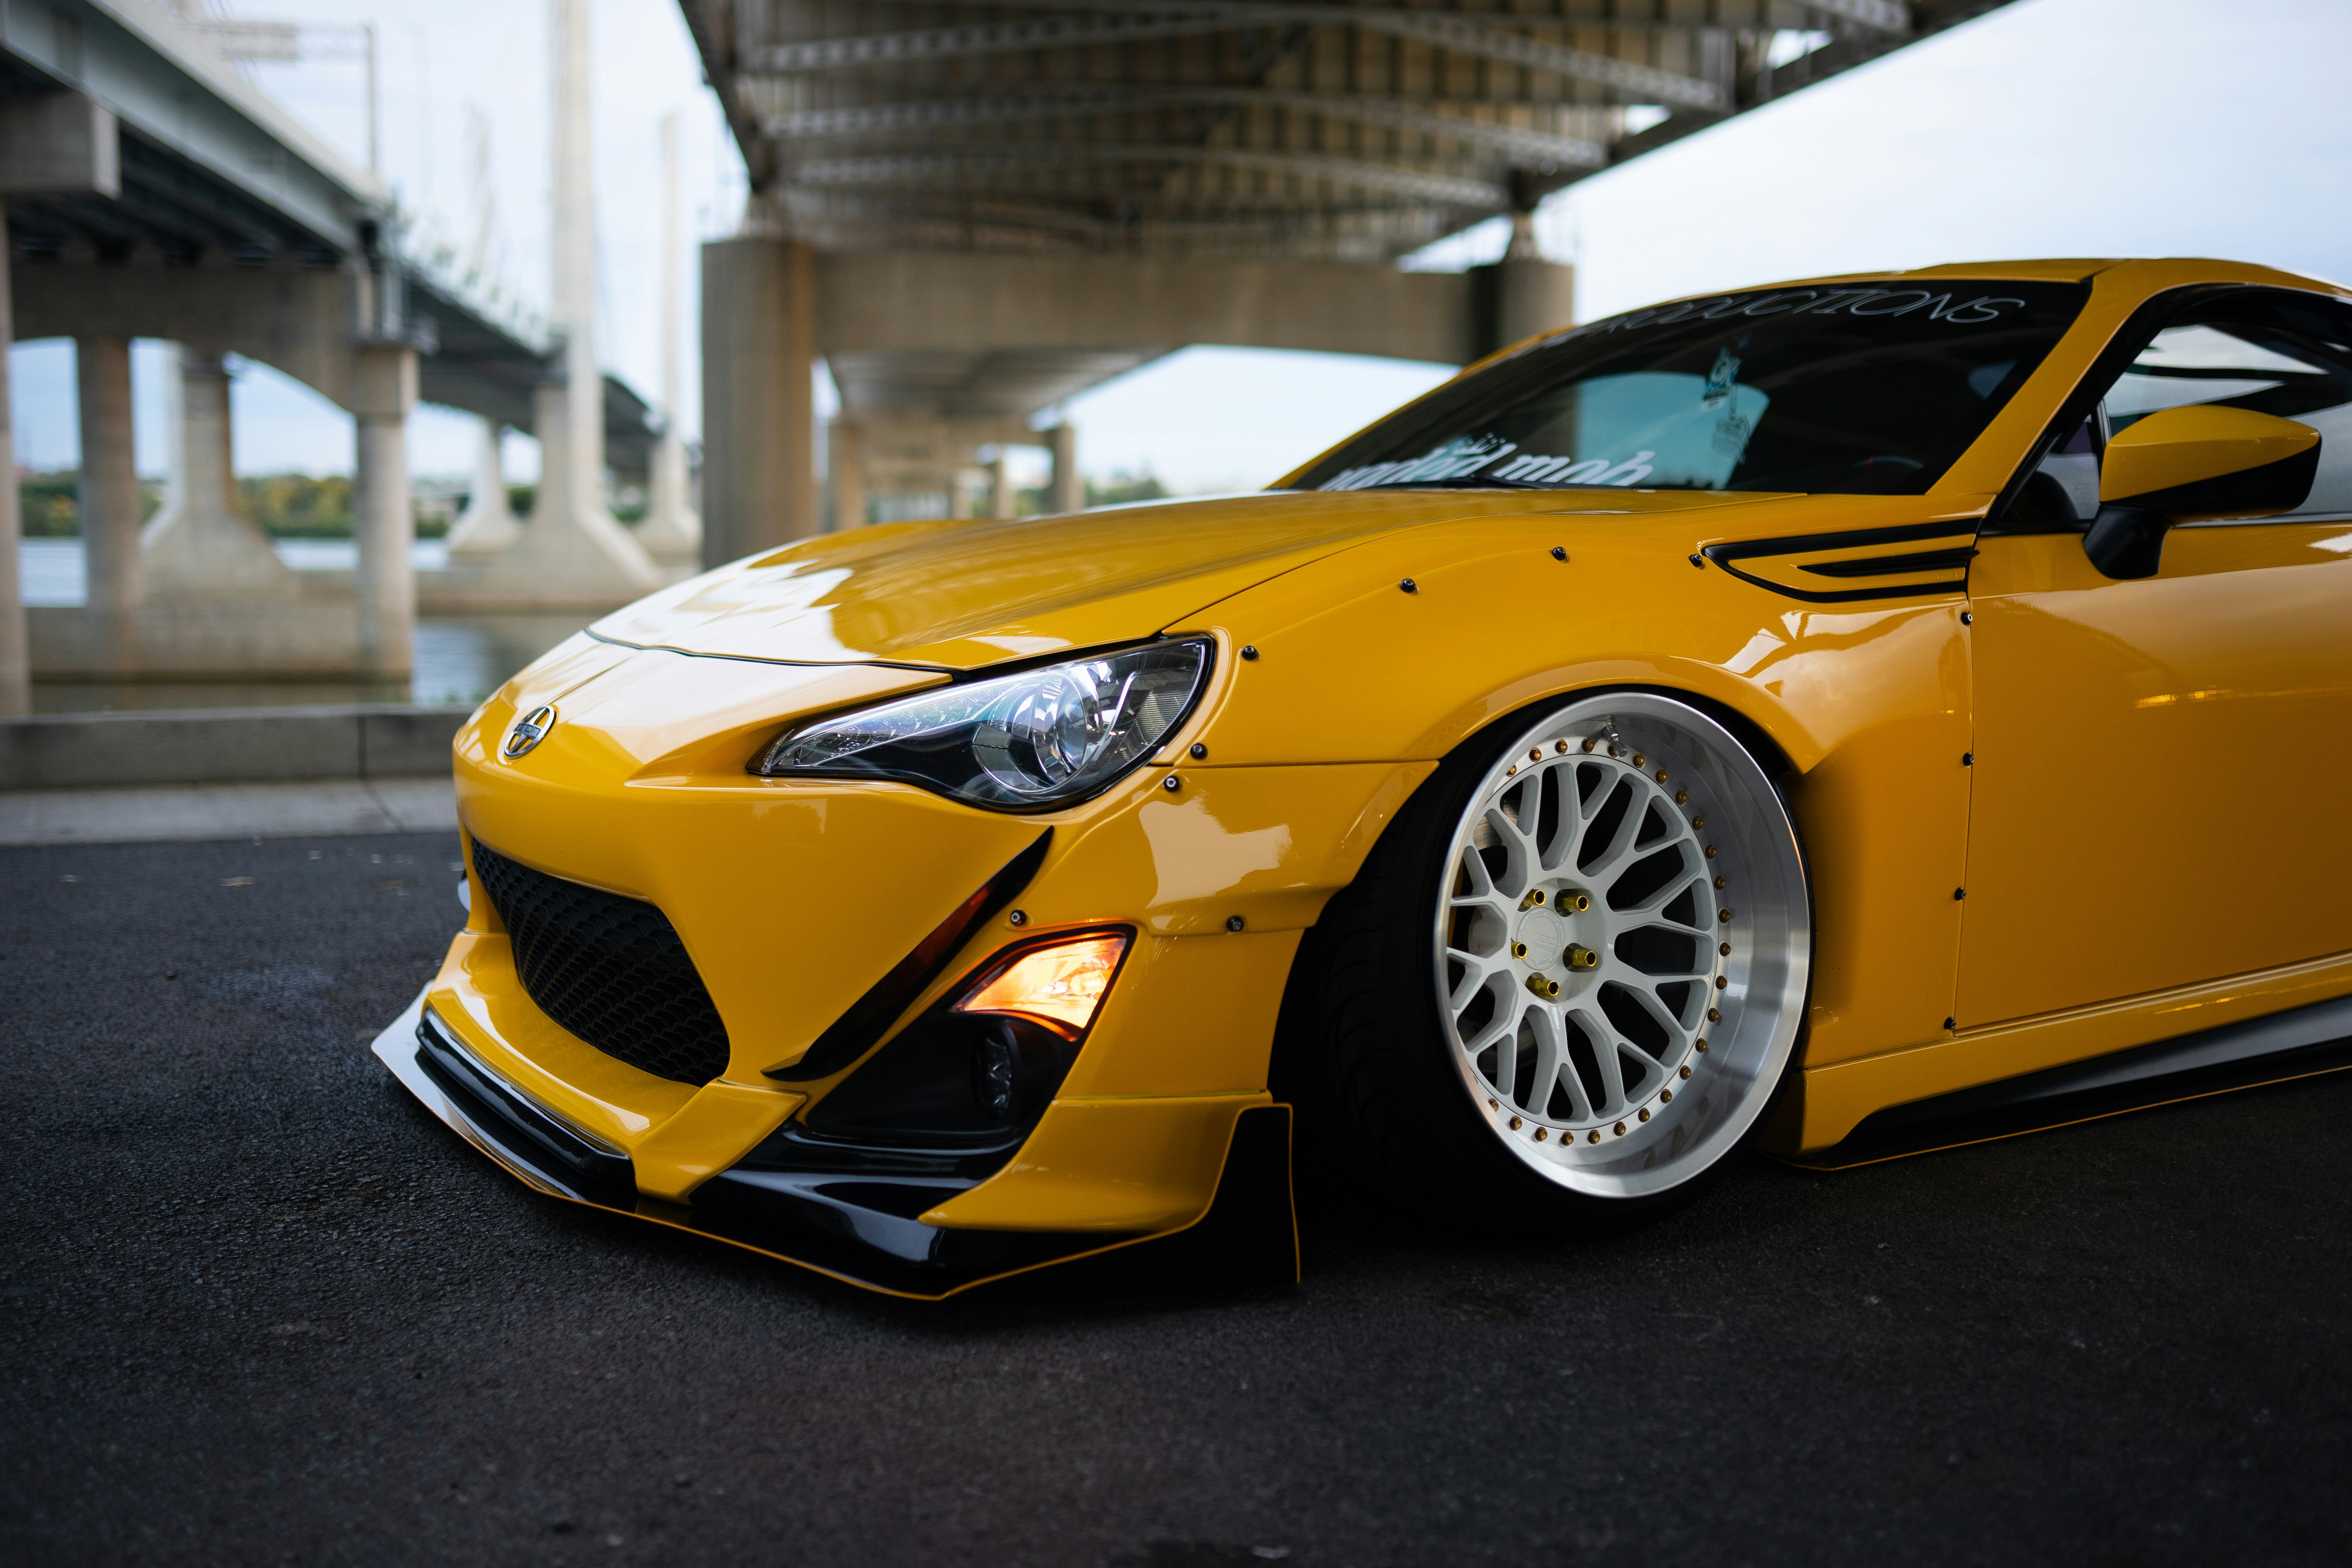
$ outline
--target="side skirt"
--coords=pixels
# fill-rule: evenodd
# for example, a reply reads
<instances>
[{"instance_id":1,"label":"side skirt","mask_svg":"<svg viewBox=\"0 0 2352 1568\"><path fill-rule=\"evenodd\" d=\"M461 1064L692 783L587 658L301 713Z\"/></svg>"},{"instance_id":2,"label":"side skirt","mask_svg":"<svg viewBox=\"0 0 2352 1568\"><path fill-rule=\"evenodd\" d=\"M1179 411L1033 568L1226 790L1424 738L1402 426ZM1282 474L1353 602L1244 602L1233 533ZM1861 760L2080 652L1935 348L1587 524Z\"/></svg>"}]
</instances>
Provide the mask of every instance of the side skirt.
<instances>
[{"instance_id":1,"label":"side skirt","mask_svg":"<svg viewBox=\"0 0 2352 1568\"><path fill-rule=\"evenodd\" d=\"M1865 1119L1842 1142L1804 1154L1780 1157L1785 1163L1811 1169L1836 1170L2069 1125L2178 1101L2352 1068L2352 997L2342 997L1881 1110Z\"/></svg>"}]
</instances>

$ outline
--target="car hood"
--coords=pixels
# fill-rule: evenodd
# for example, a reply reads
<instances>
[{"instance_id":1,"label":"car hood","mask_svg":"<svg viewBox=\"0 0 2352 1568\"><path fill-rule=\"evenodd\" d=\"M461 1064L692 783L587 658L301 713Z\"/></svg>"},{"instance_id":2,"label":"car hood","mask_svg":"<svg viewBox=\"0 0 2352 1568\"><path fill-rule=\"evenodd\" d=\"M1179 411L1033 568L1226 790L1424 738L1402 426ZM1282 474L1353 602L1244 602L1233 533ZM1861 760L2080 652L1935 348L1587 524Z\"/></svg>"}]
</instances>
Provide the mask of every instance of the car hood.
<instances>
[{"instance_id":1,"label":"car hood","mask_svg":"<svg viewBox=\"0 0 2352 1568\"><path fill-rule=\"evenodd\" d=\"M888 662L959 669L1148 637L1271 577L1375 537L1445 520L1512 513L1672 513L1756 500L1752 496L1610 489L1583 492L1279 492L1119 507L1037 519L897 523L826 535L720 568L655 594L594 624L593 635L609 642L704 655L803 663Z\"/></svg>"}]
</instances>

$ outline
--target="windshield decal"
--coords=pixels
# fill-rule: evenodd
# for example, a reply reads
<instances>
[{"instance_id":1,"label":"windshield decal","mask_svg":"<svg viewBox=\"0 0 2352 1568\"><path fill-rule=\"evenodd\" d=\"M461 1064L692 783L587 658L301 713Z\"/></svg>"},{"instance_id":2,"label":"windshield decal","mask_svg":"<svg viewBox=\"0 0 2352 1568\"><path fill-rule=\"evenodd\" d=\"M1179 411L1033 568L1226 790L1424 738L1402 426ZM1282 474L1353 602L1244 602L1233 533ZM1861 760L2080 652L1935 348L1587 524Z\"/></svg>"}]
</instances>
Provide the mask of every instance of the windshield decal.
<instances>
[{"instance_id":1,"label":"windshield decal","mask_svg":"<svg viewBox=\"0 0 2352 1568\"><path fill-rule=\"evenodd\" d=\"M1926 310L1926 318L1958 326L1993 322L2028 303L2022 298L1990 294L1937 293L1927 289L1891 289L1874 287L1784 291L1705 298L1608 318L1543 338L1520 353L1549 347L1585 338L1698 320L1712 321L1783 315L1807 316L1901 317Z\"/></svg>"}]
</instances>

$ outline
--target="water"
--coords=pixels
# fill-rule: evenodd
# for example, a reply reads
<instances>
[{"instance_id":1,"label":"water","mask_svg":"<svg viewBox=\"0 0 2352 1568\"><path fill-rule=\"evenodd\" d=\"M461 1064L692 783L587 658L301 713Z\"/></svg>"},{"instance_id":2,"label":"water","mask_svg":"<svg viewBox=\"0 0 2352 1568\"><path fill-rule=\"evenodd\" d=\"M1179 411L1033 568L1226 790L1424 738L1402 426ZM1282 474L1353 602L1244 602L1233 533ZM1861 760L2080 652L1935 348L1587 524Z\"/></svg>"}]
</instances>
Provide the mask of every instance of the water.
<instances>
[{"instance_id":1,"label":"water","mask_svg":"<svg viewBox=\"0 0 2352 1568\"><path fill-rule=\"evenodd\" d=\"M36 682L32 690L35 712L64 712L325 704L366 701L468 706L482 700L520 668L581 627L585 618L577 614L524 615L423 616L416 626L415 671L409 681L89 682ZM29 605L80 606L85 597L84 557L79 539L23 540L20 549L24 602ZM288 540L273 542L279 557L297 571L350 571L356 565L356 544L349 540ZM441 541L418 541L412 548L412 562L421 571L445 566L446 552Z\"/></svg>"}]
</instances>

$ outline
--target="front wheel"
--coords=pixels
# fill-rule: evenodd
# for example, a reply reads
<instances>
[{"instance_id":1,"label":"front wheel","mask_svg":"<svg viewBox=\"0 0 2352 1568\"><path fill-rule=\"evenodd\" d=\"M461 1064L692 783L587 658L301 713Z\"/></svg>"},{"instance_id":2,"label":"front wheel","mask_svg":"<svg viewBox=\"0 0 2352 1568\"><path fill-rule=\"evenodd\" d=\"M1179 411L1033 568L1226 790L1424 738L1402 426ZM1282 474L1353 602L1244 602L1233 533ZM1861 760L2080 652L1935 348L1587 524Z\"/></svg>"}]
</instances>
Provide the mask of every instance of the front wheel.
<instances>
[{"instance_id":1,"label":"front wheel","mask_svg":"<svg viewBox=\"0 0 2352 1568\"><path fill-rule=\"evenodd\" d=\"M1648 691L1585 695L1495 728L1448 759L1387 836L1356 883L1336 899L1309 942L1286 1024L1303 1054L1307 1145L1324 1163L1377 1174L1411 1202L1452 1222L1517 1234L1595 1232L1644 1217L1693 1197L1758 1128L1794 1058L1810 973L1811 903L1794 823L1771 778L1727 728L1689 703Z\"/></svg>"}]
</instances>

